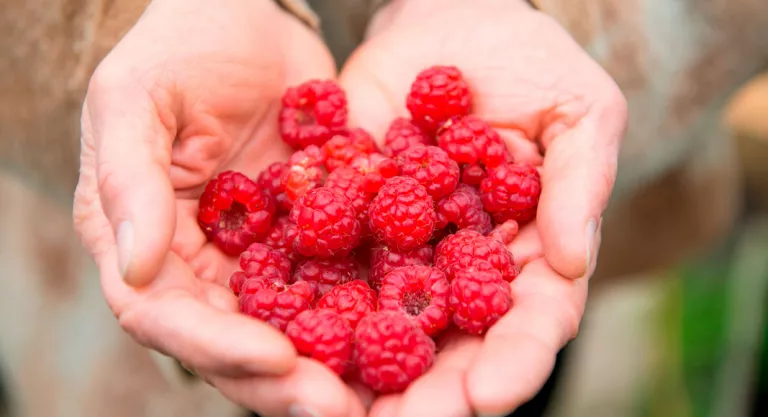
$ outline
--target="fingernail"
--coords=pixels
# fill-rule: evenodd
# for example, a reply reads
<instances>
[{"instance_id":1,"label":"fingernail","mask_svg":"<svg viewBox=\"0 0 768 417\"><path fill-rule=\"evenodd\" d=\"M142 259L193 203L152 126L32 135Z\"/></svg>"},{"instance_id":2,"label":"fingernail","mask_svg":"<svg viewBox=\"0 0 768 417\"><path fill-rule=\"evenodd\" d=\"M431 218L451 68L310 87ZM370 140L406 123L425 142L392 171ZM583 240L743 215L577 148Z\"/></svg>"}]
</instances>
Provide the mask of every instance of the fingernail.
<instances>
[{"instance_id":1,"label":"fingernail","mask_svg":"<svg viewBox=\"0 0 768 417\"><path fill-rule=\"evenodd\" d=\"M586 271L588 275L593 263L593 257L595 256L597 235L597 223L595 219L592 219L587 222L585 233L586 245Z\"/></svg>"},{"instance_id":2,"label":"fingernail","mask_svg":"<svg viewBox=\"0 0 768 417\"><path fill-rule=\"evenodd\" d=\"M298 404L294 404L289 407L289 417L322 417L321 414L307 407Z\"/></svg>"},{"instance_id":3,"label":"fingernail","mask_svg":"<svg viewBox=\"0 0 768 417\"><path fill-rule=\"evenodd\" d=\"M131 259L134 241L134 231L132 223L129 221L123 221L118 226L116 236L118 268L123 279L125 276Z\"/></svg>"}]
</instances>

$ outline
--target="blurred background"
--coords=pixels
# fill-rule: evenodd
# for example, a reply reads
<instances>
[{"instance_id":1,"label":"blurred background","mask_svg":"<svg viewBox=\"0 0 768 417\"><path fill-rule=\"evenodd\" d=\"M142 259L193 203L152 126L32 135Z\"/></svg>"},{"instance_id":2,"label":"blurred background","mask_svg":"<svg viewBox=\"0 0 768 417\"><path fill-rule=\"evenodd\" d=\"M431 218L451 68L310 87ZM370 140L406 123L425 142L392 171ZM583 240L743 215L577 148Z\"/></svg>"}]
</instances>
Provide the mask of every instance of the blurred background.
<instances>
[{"instance_id":1,"label":"blurred background","mask_svg":"<svg viewBox=\"0 0 768 417\"><path fill-rule=\"evenodd\" d=\"M532 3L557 20L615 78L630 102L630 123L620 160L620 172L614 197L604 219L602 249L580 335L564 352L556 374L540 398L549 417L768 417L768 23L768 3L764 0L684 0L673 2L650 0L540 0ZM147 0L0 0L0 399L0 417L94 417L245 416L204 383L188 375L171 360L144 350L123 334L101 297L97 271L79 244L71 225L71 203L78 172L79 113L87 82L95 66L140 15ZM362 39L369 6L363 1L293 1L283 1L285 8L321 30L340 64Z\"/></svg>"}]
</instances>

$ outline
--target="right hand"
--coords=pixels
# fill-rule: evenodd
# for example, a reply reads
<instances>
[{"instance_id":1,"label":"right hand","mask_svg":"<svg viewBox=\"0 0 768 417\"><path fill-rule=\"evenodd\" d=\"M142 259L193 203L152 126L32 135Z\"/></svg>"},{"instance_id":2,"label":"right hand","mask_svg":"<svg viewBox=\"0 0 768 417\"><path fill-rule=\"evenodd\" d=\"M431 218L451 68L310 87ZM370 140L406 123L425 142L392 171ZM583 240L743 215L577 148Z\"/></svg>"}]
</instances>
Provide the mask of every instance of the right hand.
<instances>
[{"instance_id":1,"label":"right hand","mask_svg":"<svg viewBox=\"0 0 768 417\"><path fill-rule=\"evenodd\" d=\"M334 62L318 36L269 0L229 0L221 5L202 0L154 0L134 26L97 68L89 86L83 110L80 178L74 202L74 222L81 239L98 265L103 294L121 325L135 340L147 347L176 358L235 402L265 415L363 416L366 411L355 394L337 377L317 363L298 357L289 340L269 325L241 315L225 281L238 262L207 242L196 222L197 200L208 180L222 170L235 169L253 178L270 162L287 157L289 151L278 138L277 119L282 94L286 88L311 78L334 79Z\"/></svg>"}]
</instances>

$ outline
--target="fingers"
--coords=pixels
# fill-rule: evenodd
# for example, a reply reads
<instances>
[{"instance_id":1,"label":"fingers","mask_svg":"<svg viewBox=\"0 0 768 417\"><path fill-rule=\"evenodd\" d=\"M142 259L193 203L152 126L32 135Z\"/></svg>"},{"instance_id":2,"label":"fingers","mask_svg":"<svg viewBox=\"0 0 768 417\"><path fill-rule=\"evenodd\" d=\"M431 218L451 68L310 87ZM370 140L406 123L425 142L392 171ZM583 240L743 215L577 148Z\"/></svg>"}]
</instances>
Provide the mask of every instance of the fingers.
<instances>
[{"instance_id":1,"label":"fingers","mask_svg":"<svg viewBox=\"0 0 768 417\"><path fill-rule=\"evenodd\" d=\"M157 106L145 91L139 86L124 87L125 82L117 75L106 75L109 69L96 72L89 88L88 107L96 155L96 168L99 196L104 212L113 228L118 257L118 266L126 282L136 286L145 285L157 273L170 246L175 224L174 190L169 179L170 151L173 132L169 132L161 121Z\"/></svg>"},{"instance_id":2,"label":"fingers","mask_svg":"<svg viewBox=\"0 0 768 417\"><path fill-rule=\"evenodd\" d=\"M345 386L341 380L321 364L305 358L299 358L294 369L288 375L277 377L256 377L235 379L231 378L211 377L210 381L229 399L264 416L316 417L364 417L366 413L365 408L351 389Z\"/></svg>"},{"instance_id":3,"label":"fingers","mask_svg":"<svg viewBox=\"0 0 768 417\"><path fill-rule=\"evenodd\" d=\"M527 265L512 284L514 304L511 310L489 330L482 348L467 374L466 387L468 396L474 410L482 415L505 415L531 398L539 391L551 373L557 353L577 332L587 294L587 280L567 280L552 270L543 258Z\"/></svg>"},{"instance_id":4,"label":"fingers","mask_svg":"<svg viewBox=\"0 0 768 417\"><path fill-rule=\"evenodd\" d=\"M367 129L378 141L383 138L392 120L400 116L408 116L404 103L406 90L400 96L392 92L391 85L386 85L375 77L376 71L367 71L363 68L363 64L353 56L340 76L339 81L346 93L349 106L349 112L348 116L350 125ZM402 85L408 88L407 82Z\"/></svg>"},{"instance_id":5,"label":"fingers","mask_svg":"<svg viewBox=\"0 0 768 417\"><path fill-rule=\"evenodd\" d=\"M612 99L591 108L588 114L572 127L555 124L549 127L543 140L547 148L542 177L542 192L538 212L538 218L544 250L548 260L555 270L569 278L585 277L597 251L597 226L610 197L616 174L617 157L626 122L626 105L619 93L614 93Z\"/></svg>"}]
</instances>

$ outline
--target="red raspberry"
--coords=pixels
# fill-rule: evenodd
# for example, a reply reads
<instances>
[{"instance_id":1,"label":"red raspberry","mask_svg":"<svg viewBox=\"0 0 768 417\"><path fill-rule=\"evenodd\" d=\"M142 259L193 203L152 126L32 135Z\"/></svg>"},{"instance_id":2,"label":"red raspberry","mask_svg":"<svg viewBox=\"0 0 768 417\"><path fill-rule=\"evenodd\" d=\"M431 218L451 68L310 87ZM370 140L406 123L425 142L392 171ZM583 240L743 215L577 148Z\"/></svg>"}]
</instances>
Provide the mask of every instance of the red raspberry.
<instances>
[{"instance_id":1,"label":"red raspberry","mask_svg":"<svg viewBox=\"0 0 768 417\"><path fill-rule=\"evenodd\" d=\"M309 357L325 365L338 375L343 374L348 368L351 362L353 329L347 321L334 311L325 309L306 310L299 314L287 327L285 332L287 337L291 340L299 354Z\"/></svg>"},{"instance_id":2,"label":"red raspberry","mask_svg":"<svg viewBox=\"0 0 768 417\"><path fill-rule=\"evenodd\" d=\"M239 261L240 269L250 276L269 277L273 276L279 278L284 282L289 282L291 274L291 263L285 254L264 244L258 243L253 243L245 251L241 253Z\"/></svg>"},{"instance_id":3,"label":"red raspberry","mask_svg":"<svg viewBox=\"0 0 768 417\"><path fill-rule=\"evenodd\" d=\"M396 268L402 267L422 265L431 265L434 251L432 246L421 246L411 250L401 252L392 250L386 247L376 247L371 250L371 259L369 273L369 282L372 288L378 290L385 275Z\"/></svg>"},{"instance_id":4,"label":"red raspberry","mask_svg":"<svg viewBox=\"0 0 768 417\"><path fill-rule=\"evenodd\" d=\"M414 124L411 120L401 117L397 117L390 125L384 137L384 143L387 155L395 157L406 150L417 145L432 145L434 141L420 128Z\"/></svg>"},{"instance_id":5,"label":"red raspberry","mask_svg":"<svg viewBox=\"0 0 768 417\"><path fill-rule=\"evenodd\" d=\"M241 312L248 315L266 322L281 330L285 331L287 325L301 312L309 309L314 299L314 292L310 284L306 282L298 282L291 285L283 286L275 284L270 285L261 280L257 280L253 283L254 279L249 279L244 285L239 298ZM246 291L246 287L253 285L253 291Z\"/></svg>"},{"instance_id":6,"label":"red raspberry","mask_svg":"<svg viewBox=\"0 0 768 417\"><path fill-rule=\"evenodd\" d=\"M323 167L326 158L323 150L316 146L312 145L303 150L300 150L291 155L288 162L288 169L283 175L281 179L281 184L285 191L288 204L291 208L295 201L309 190L318 187L322 184L324 175Z\"/></svg>"},{"instance_id":7,"label":"red raspberry","mask_svg":"<svg viewBox=\"0 0 768 417\"><path fill-rule=\"evenodd\" d=\"M383 279L379 293L379 311L394 310L406 314L429 336L434 336L448 326L450 319L449 315L448 300L450 292L450 284L442 270L429 266L408 266L398 268L388 273Z\"/></svg>"},{"instance_id":8,"label":"red raspberry","mask_svg":"<svg viewBox=\"0 0 768 417\"><path fill-rule=\"evenodd\" d=\"M346 167L342 167L330 173L325 183L325 187L335 189L339 191L349 199L357 215L361 228L361 236L366 238L370 233L368 223L368 207L375 194L365 191L365 178L361 173L353 168Z\"/></svg>"},{"instance_id":9,"label":"red raspberry","mask_svg":"<svg viewBox=\"0 0 768 417\"><path fill-rule=\"evenodd\" d=\"M448 123L438 136L438 142L440 147L447 152L452 159L461 164L474 164L481 163L488 167L494 167L503 163L509 158L508 151L500 135L485 121L475 116L467 116Z\"/></svg>"},{"instance_id":10,"label":"red raspberry","mask_svg":"<svg viewBox=\"0 0 768 417\"><path fill-rule=\"evenodd\" d=\"M406 105L415 123L428 132L435 132L447 121L452 118L469 114L472 106L472 99L470 90L460 70L453 66L434 66L420 72L412 84L406 100Z\"/></svg>"},{"instance_id":11,"label":"red raspberry","mask_svg":"<svg viewBox=\"0 0 768 417\"><path fill-rule=\"evenodd\" d=\"M377 307L377 300L376 293L363 280L354 280L347 283L336 286L322 296L317 303L317 308L323 308L330 309L337 312L349 322L353 329L357 327L359 321L369 313L376 311Z\"/></svg>"},{"instance_id":12,"label":"red raspberry","mask_svg":"<svg viewBox=\"0 0 768 417\"><path fill-rule=\"evenodd\" d=\"M507 220L514 220L521 225L535 218L541 191L541 182L539 172L534 166L526 165L504 164L490 171L488 176L481 184L482 199L485 209L492 214L496 223L501 223Z\"/></svg>"},{"instance_id":13,"label":"red raspberry","mask_svg":"<svg viewBox=\"0 0 768 417\"><path fill-rule=\"evenodd\" d=\"M347 101L345 92L334 81L310 80L297 86L287 89L282 99L282 107L279 114L279 122L280 134L283 140L292 147L301 149L311 145L321 146L331 138L333 134L343 132L347 121Z\"/></svg>"},{"instance_id":14,"label":"red raspberry","mask_svg":"<svg viewBox=\"0 0 768 417\"><path fill-rule=\"evenodd\" d=\"M370 314L361 320L355 331L353 353L354 362L359 370L361 382L379 393L391 393L403 391L416 379L427 371L434 364L435 352L435 345L433 340L401 313L393 311L384 311Z\"/></svg>"},{"instance_id":15,"label":"red raspberry","mask_svg":"<svg viewBox=\"0 0 768 417\"><path fill-rule=\"evenodd\" d=\"M420 184L424 186L432 197L436 201L450 194L456 187L459 181L460 171L458 164L449 158L446 152L436 146L416 146L402 153L396 158L402 175L416 179Z\"/></svg>"},{"instance_id":16,"label":"red raspberry","mask_svg":"<svg viewBox=\"0 0 768 417\"><path fill-rule=\"evenodd\" d=\"M510 308L512 304L511 290L509 285L496 269L468 267L458 272L451 283L450 308L453 313L453 322L461 329L471 334L480 335L499 320Z\"/></svg>"},{"instance_id":17,"label":"red raspberry","mask_svg":"<svg viewBox=\"0 0 768 417\"><path fill-rule=\"evenodd\" d=\"M287 213L290 209L292 202L288 200L285 192L285 188L282 182L282 178L288 173L289 169L288 163L283 162L275 162L262 171L259 175L256 182L260 189L271 196L276 205L277 211Z\"/></svg>"},{"instance_id":18,"label":"red raspberry","mask_svg":"<svg viewBox=\"0 0 768 417\"><path fill-rule=\"evenodd\" d=\"M501 242L505 245L509 245L513 241L519 230L519 226L517 222L513 220L509 220L497 226L487 235L491 238L495 239Z\"/></svg>"},{"instance_id":19,"label":"red raspberry","mask_svg":"<svg viewBox=\"0 0 768 417\"><path fill-rule=\"evenodd\" d=\"M475 186L479 186L484 178L486 177L486 173L484 169L481 165L477 164L471 164L469 165L464 165L462 168L461 182L470 185Z\"/></svg>"},{"instance_id":20,"label":"red raspberry","mask_svg":"<svg viewBox=\"0 0 768 417\"><path fill-rule=\"evenodd\" d=\"M437 228L441 229L445 228L451 224L456 226L457 230L468 229L476 230L482 234L490 232L492 228L491 218L489 214L484 211L479 192L471 186L464 184L459 184L453 193L439 201L436 206L437 216Z\"/></svg>"},{"instance_id":21,"label":"red raspberry","mask_svg":"<svg viewBox=\"0 0 768 417\"><path fill-rule=\"evenodd\" d=\"M199 203L198 223L208 239L213 241L225 254L236 257L252 243L261 240L265 235L273 222L274 207L268 195L262 193L257 184L241 173L230 171L224 171L209 182L200 198Z\"/></svg>"},{"instance_id":22,"label":"red raspberry","mask_svg":"<svg viewBox=\"0 0 768 417\"><path fill-rule=\"evenodd\" d=\"M337 285L346 283L360 278L359 267L354 259L348 258L321 260L323 259L313 259L304 261L298 265L293 277L295 282L302 281L308 281L316 290L316 296L319 297L325 294Z\"/></svg>"},{"instance_id":23,"label":"red raspberry","mask_svg":"<svg viewBox=\"0 0 768 417\"><path fill-rule=\"evenodd\" d=\"M281 252L286 255L290 262L294 265L299 259L299 254L295 252L294 244L295 240L298 235L298 229L296 225L289 220L288 216L283 216L278 218L274 225L269 231L262 242L273 249Z\"/></svg>"},{"instance_id":24,"label":"red raspberry","mask_svg":"<svg viewBox=\"0 0 768 417\"><path fill-rule=\"evenodd\" d=\"M350 130L345 134L337 135L330 139L323 147L326 155L325 166L328 172L331 172L338 168L350 166L355 157L364 156L378 151L378 148L372 136L366 130L359 128L355 128Z\"/></svg>"},{"instance_id":25,"label":"red raspberry","mask_svg":"<svg viewBox=\"0 0 768 417\"><path fill-rule=\"evenodd\" d=\"M378 193L381 188L387 179L397 176L399 172L396 161L381 154L377 153L373 153L366 156L356 158L352 163L352 167L362 174L364 179L364 187L366 192L373 193Z\"/></svg>"},{"instance_id":26,"label":"red raspberry","mask_svg":"<svg viewBox=\"0 0 768 417\"><path fill-rule=\"evenodd\" d=\"M295 247L298 253L307 257L316 256L322 258L328 258L336 256L345 256L359 243L361 229L351 202L337 190L325 187L320 187L309 191L295 202L290 214L290 220L296 224L299 231L295 243Z\"/></svg>"},{"instance_id":27,"label":"red raspberry","mask_svg":"<svg viewBox=\"0 0 768 417\"><path fill-rule=\"evenodd\" d=\"M273 287L278 288L282 288L287 282L277 275L263 276L251 275L241 271L235 271L230 278L229 285L235 295L238 296L243 293L252 294L262 289Z\"/></svg>"},{"instance_id":28,"label":"red raspberry","mask_svg":"<svg viewBox=\"0 0 768 417\"><path fill-rule=\"evenodd\" d=\"M433 201L425 188L414 179L409 177L395 177L388 180L371 203L369 210L370 224L371 230L380 242L398 250L406 251L425 244L430 238L434 229L436 215L433 206Z\"/></svg>"},{"instance_id":29,"label":"red raspberry","mask_svg":"<svg viewBox=\"0 0 768 417\"><path fill-rule=\"evenodd\" d=\"M451 282L459 270L472 266L477 266L477 263L482 261L487 262L502 275L505 281L512 281L519 273L518 267L516 266L512 255L501 242L483 235L474 230L464 229L443 239L435 248L435 266L443 271Z\"/></svg>"}]
</instances>

